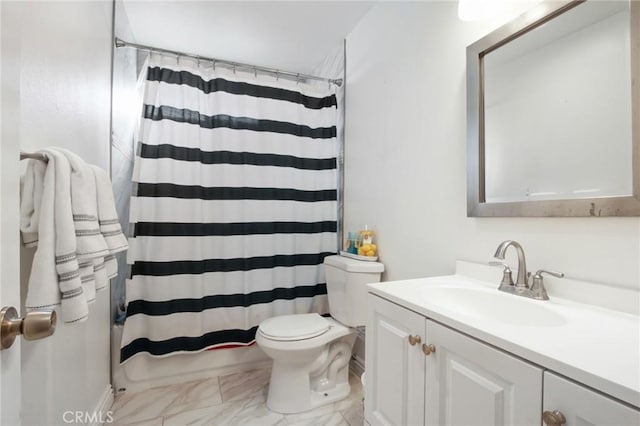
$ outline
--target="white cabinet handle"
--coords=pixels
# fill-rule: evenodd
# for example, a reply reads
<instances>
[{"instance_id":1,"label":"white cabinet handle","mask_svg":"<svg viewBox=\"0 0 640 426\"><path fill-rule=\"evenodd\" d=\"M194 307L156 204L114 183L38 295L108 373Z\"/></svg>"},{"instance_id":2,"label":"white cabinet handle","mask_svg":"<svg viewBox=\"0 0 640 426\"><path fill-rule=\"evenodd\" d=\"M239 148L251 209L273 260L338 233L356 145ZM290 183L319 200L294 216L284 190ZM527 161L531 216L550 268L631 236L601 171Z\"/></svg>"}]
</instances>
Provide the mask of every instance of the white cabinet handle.
<instances>
[{"instance_id":1,"label":"white cabinet handle","mask_svg":"<svg viewBox=\"0 0 640 426\"><path fill-rule=\"evenodd\" d=\"M566 424L566 418L560 411L556 410L552 411L543 411L543 421L546 426L560 426Z\"/></svg>"},{"instance_id":2,"label":"white cabinet handle","mask_svg":"<svg viewBox=\"0 0 640 426\"><path fill-rule=\"evenodd\" d=\"M412 336L414 335L409 335L408 337L408 341L410 345L414 346L421 343L421 337L418 335Z\"/></svg>"}]
</instances>

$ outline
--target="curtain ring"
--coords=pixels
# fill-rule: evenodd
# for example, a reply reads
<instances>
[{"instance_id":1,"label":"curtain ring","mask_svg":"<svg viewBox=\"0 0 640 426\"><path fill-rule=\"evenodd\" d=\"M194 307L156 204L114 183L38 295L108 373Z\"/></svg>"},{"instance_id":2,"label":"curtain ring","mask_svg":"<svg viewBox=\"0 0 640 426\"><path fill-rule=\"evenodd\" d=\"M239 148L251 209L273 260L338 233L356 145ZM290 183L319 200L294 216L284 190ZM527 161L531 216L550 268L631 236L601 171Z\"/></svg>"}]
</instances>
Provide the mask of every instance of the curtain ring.
<instances>
[{"instance_id":1,"label":"curtain ring","mask_svg":"<svg viewBox=\"0 0 640 426\"><path fill-rule=\"evenodd\" d=\"M279 79L279 71L276 71L276 81L280 80Z\"/></svg>"},{"instance_id":2,"label":"curtain ring","mask_svg":"<svg viewBox=\"0 0 640 426\"><path fill-rule=\"evenodd\" d=\"M198 69L200 66L200 57L198 57L200 56L196 57L197 65Z\"/></svg>"},{"instance_id":3,"label":"curtain ring","mask_svg":"<svg viewBox=\"0 0 640 426\"><path fill-rule=\"evenodd\" d=\"M214 72L216 69L216 59L213 59L212 62L212 66Z\"/></svg>"},{"instance_id":4,"label":"curtain ring","mask_svg":"<svg viewBox=\"0 0 640 426\"><path fill-rule=\"evenodd\" d=\"M254 78L257 78L257 68L254 68Z\"/></svg>"},{"instance_id":5,"label":"curtain ring","mask_svg":"<svg viewBox=\"0 0 640 426\"><path fill-rule=\"evenodd\" d=\"M300 75L298 72L296 75L296 84L298 85L300 82Z\"/></svg>"},{"instance_id":6,"label":"curtain ring","mask_svg":"<svg viewBox=\"0 0 640 426\"><path fill-rule=\"evenodd\" d=\"M234 76L236 73L236 67L234 64L233 69Z\"/></svg>"}]
</instances>

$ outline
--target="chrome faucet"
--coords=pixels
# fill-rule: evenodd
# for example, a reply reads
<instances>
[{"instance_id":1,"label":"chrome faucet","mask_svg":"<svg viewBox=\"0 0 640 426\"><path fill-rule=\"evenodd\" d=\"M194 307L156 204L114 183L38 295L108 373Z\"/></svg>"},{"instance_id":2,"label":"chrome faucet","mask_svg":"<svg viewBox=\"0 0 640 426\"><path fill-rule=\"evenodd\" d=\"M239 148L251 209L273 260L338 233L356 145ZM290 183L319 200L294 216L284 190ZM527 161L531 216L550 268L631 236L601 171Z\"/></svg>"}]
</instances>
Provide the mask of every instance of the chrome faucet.
<instances>
[{"instance_id":1,"label":"chrome faucet","mask_svg":"<svg viewBox=\"0 0 640 426\"><path fill-rule=\"evenodd\" d=\"M511 240L506 240L499 245L493 257L504 260L506 251L508 247L513 246L517 252L518 260L518 272L515 285L511 277L511 271L507 264L500 262L489 262L490 265L499 266L504 266L503 277L499 290L539 300L549 300L543 281L542 274L545 273L560 278L564 277L564 273L542 270L538 270L534 276L530 287L528 283L529 274L527 274L525 257L523 248L518 242Z\"/></svg>"},{"instance_id":2,"label":"chrome faucet","mask_svg":"<svg viewBox=\"0 0 640 426\"><path fill-rule=\"evenodd\" d=\"M518 290L528 289L528 279L526 267L526 263L524 251L522 247L518 242L511 240L506 240L499 245L493 257L503 260L505 259L505 253L508 247L513 246L516 251L518 259L518 268L517 276L515 284L515 288Z\"/></svg>"}]
</instances>

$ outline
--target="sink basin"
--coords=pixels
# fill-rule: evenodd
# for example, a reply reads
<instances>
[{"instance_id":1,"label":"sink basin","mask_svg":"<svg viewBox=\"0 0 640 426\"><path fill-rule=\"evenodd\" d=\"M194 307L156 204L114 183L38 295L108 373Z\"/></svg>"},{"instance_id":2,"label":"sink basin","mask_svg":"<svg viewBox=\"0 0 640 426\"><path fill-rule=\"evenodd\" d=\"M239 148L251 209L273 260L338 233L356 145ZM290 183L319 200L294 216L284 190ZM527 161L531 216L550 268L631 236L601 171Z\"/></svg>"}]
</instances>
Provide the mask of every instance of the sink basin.
<instances>
[{"instance_id":1,"label":"sink basin","mask_svg":"<svg viewBox=\"0 0 640 426\"><path fill-rule=\"evenodd\" d=\"M559 326L568 322L564 316L544 305L549 302L528 299L520 296L504 293L496 289L438 286L425 286L420 289L420 296L427 302L456 313L475 318L496 321L506 325L544 327L550 327Z\"/></svg>"}]
</instances>

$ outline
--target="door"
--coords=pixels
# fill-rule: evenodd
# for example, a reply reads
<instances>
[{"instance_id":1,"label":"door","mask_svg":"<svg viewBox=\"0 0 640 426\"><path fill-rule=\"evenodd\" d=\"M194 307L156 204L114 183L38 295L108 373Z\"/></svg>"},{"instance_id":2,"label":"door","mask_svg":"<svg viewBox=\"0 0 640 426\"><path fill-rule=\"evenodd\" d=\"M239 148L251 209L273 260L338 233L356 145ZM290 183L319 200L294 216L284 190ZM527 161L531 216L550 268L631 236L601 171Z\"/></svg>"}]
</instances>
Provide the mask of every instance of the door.
<instances>
[{"instance_id":1,"label":"door","mask_svg":"<svg viewBox=\"0 0 640 426\"><path fill-rule=\"evenodd\" d=\"M438 426L443 425L457 426L470 425L476 426L525 425L539 426L541 422L542 390L542 373L541 369L467 336L427 319L426 324L427 345L433 345L435 351L426 356L426 425Z\"/></svg>"},{"instance_id":2,"label":"door","mask_svg":"<svg viewBox=\"0 0 640 426\"><path fill-rule=\"evenodd\" d=\"M544 389L543 418L545 426L576 425L596 425L600 426L611 425L640 425L640 411L629 407L591 390L549 372L544 373Z\"/></svg>"},{"instance_id":3,"label":"door","mask_svg":"<svg viewBox=\"0 0 640 426\"><path fill-rule=\"evenodd\" d=\"M425 358L421 351L421 344L425 337L425 317L373 295L368 294L369 312L366 330L366 359L365 412L365 420L373 426L382 425L422 425L424 421L424 388Z\"/></svg>"},{"instance_id":4,"label":"door","mask_svg":"<svg viewBox=\"0 0 640 426\"><path fill-rule=\"evenodd\" d=\"M0 2L0 38L2 57L0 72L1 87L0 92L0 261L0 308L4 306L13 306L20 312L20 299L19 216L19 146L18 115L16 101L19 97L18 71L16 67L7 66L15 56L16 50L15 40L12 40L11 35L16 26L12 8L5 2ZM21 343L19 337L10 349L0 350L0 425L20 425L21 389Z\"/></svg>"}]
</instances>

